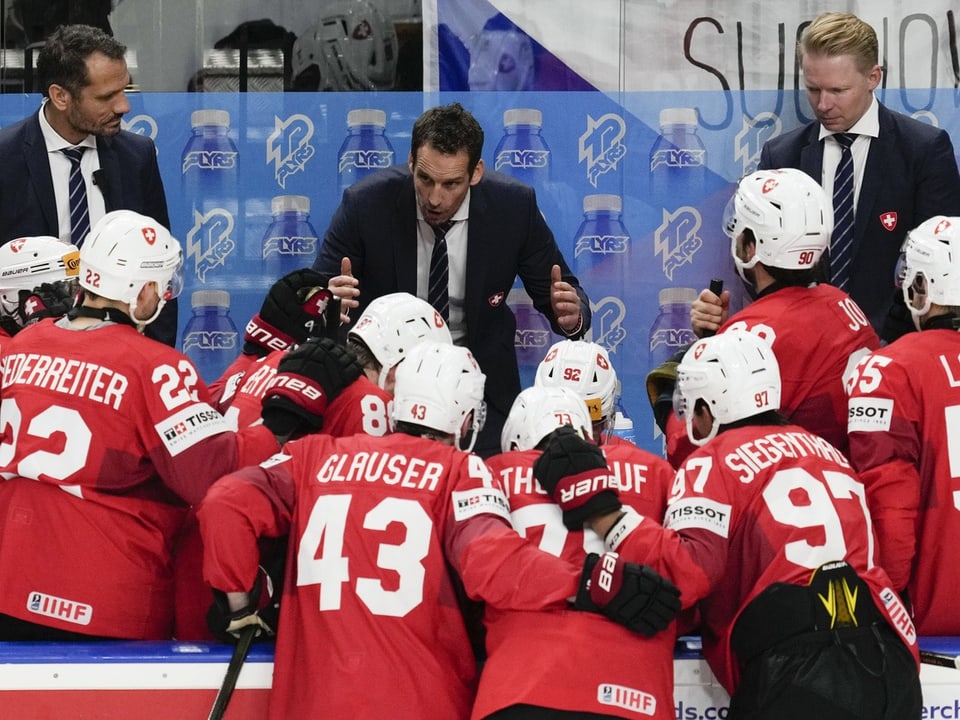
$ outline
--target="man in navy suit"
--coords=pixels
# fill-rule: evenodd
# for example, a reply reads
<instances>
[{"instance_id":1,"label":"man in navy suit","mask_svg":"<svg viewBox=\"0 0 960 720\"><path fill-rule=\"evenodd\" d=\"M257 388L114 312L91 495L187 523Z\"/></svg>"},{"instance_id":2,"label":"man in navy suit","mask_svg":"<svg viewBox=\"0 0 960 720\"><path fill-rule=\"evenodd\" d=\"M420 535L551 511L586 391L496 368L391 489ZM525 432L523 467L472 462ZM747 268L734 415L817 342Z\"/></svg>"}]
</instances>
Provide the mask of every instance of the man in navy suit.
<instances>
[{"instance_id":1,"label":"man in navy suit","mask_svg":"<svg viewBox=\"0 0 960 720\"><path fill-rule=\"evenodd\" d=\"M549 319L554 332L578 340L590 328L590 301L567 265L537 205L533 189L500 173L485 171L482 159L483 131L477 120L458 103L428 109L414 124L407 167L397 166L375 173L347 189L326 233L313 268L330 277L329 286L347 311L362 311L373 298L403 290L432 302L446 319L455 343L469 348L486 376L487 422L475 448L482 455L498 452L502 424L521 386L514 343L516 320L505 300L518 274L536 308ZM445 232L448 271L441 305L430 295L431 260L440 228Z\"/></svg>"},{"instance_id":2,"label":"man in navy suit","mask_svg":"<svg viewBox=\"0 0 960 720\"><path fill-rule=\"evenodd\" d=\"M760 169L798 168L820 181L829 196L833 196L834 178L843 151L835 135L847 132L856 136L851 145L854 173L854 233L848 283L845 289L861 307L882 339L891 341L914 327L894 282L895 269L905 234L933 215L960 215L960 178L950 137L947 132L887 109L872 94L882 77L876 32L869 24L848 13L824 13L815 18L802 34L798 47L807 95L817 120L799 129L768 141L761 152Z\"/></svg>"},{"instance_id":3,"label":"man in navy suit","mask_svg":"<svg viewBox=\"0 0 960 720\"><path fill-rule=\"evenodd\" d=\"M80 167L87 198L88 216L85 227L92 227L106 212L126 208L151 217L169 229L168 211L153 140L121 129L121 118L131 109L124 92L131 81L125 59L126 47L101 30L85 25L63 25L49 36L37 57L37 70L44 98L39 111L0 132L0 244L22 236L50 235L71 243L72 237L69 190L71 163L63 149L83 148ZM177 324L176 303L167 303L159 319L147 327L147 334L170 345L175 344Z\"/></svg>"}]
</instances>

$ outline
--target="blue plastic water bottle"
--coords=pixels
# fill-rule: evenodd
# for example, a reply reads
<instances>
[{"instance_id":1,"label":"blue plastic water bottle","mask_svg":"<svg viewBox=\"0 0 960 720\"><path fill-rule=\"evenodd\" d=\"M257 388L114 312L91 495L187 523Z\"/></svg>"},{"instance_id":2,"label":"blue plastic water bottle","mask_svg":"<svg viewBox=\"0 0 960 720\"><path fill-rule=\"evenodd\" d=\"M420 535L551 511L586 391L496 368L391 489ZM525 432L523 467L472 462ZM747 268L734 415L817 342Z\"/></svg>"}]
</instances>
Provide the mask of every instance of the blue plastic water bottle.
<instances>
[{"instance_id":1,"label":"blue plastic water bottle","mask_svg":"<svg viewBox=\"0 0 960 720\"><path fill-rule=\"evenodd\" d=\"M386 114L382 109L355 109L348 112L347 120L348 133L338 152L338 165L339 189L341 193L356 181L378 170L389 167L394 164L394 149L385 134Z\"/></svg>"},{"instance_id":2,"label":"blue plastic water bottle","mask_svg":"<svg viewBox=\"0 0 960 720\"><path fill-rule=\"evenodd\" d=\"M236 202L237 197L239 153L236 144L229 136L230 116L228 110L195 110L191 115L192 134L183 151L181 168L184 188L188 202L192 202L195 209L218 206L221 202Z\"/></svg>"},{"instance_id":3,"label":"blue plastic water bottle","mask_svg":"<svg viewBox=\"0 0 960 720\"><path fill-rule=\"evenodd\" d=\"M628 264L631 247L630 235L622 220L622 201L620 196L611 194L596 194L583 197L583 219L575 235L573 267L574 272L594 305L598 304L604 296L613 293L619 298L628 284L629 272Z\"/></svg>"},{"instance_id":4,"label":"blue plastic water bottle","mask_svg":"<svg viewBox=\"0 0 960 720\"><path fill-rule=\"evenodd\" d=\"M697 133L698 125L697 111L692 108L663 108L659 115L660 134L651 149L649 156L653 201L663 207L673 210L681 206L695 204L704 197L707 162L706 148Z\"/></svg>"},{"instance_id":5,"label":"blue plastic water bottle","mask_svg":"<svg viewBox=\"0 0 960 720\"><path fill-rule=\"evenodd\" d=\"M183 332L181 343L184 354L191 359L205 382L209 384L220 377L224 371L238 356L242 337L229 314L230 294L223 290L203 290L193 292L191 296L192 315Z\"/></svg>"},{"instance_id":6,"label":"blue plastic water bottle","mask_svg":"<svg viewBox=\"0 0 960 720\"><path fill-rule=\"evenodd\" d=\"M616 404L616 410L613 434L636 445L637 437L633 421L623 405L622 401L618 400Z\"/></svg>"},{"instance_id":7,"label":"blue plastic water bottle","mask_svg":"<svg viewBox=\"0 0 960 720\"><path fill-rule=\"evenodd\" d=\"M540 194L544 191L550 179L551 152L542 135L542 114L540 110L528 108L517 108L504 111L503 119L504 133L495 150L495 169L510 175L534 187Z\"/></svg>"},{"instance_id":8,"label":"blue plastic water bottle","mask_svg":"<svg viewBox=\"0 0 960 720\"><path fill-rule=\"evenodd\" d=\"M310 202L309 197L298 195L284 195L273 197L271 205L273 220L263 236L262 254L264 273L272 282L291 271L310 266L317 254L318 246L318 235L309 220Z\"/></svg>"},{"instance_id":9,"label":"blue plastic water bottle","mask_svg":"<svg viewBox=\"0 0 960 720\"><path fill-rule=\"evenodd\" d=\"M527 387L533 384L537 368L544 357L549 347L560 338L552 332L548 319L537 310L524 288L520 286L510 290L507 301L516 318L515 347L521 378L521 387Z\"/></svg>"},{"instance_id":10,"label":"blue plastic water bottle","mask_svg":"<svg viewBox=\"0 0 960 720\"><path fill-rule=\"evenodd\" d=\"M683 348L694 342L696 337L691 327L690 314L691 303L696 299L698 294L696 289L687 287L668 287L660 289L658 297L659 311L651 327L649 337L649 369L654 368L670 358Z\"/></svg>"},{"instance_id":11,"label":"blue plastic water bottle","mask_svg":"<svg viewBox=\"0 0 960 720\"><path fill-rule=\"evenodd\" d=\"M229 136L230 116L226 110L195 110L191 116L192 134L183 151L181 167L185 205L191 209L191 217L187 218L188 229L182 242L193 249L185 267L185 288L219 286L225 280L234 279L250 271L243 261L241 219L238 212L239 153L236 145Z\"/></svg>"}]
</instances>

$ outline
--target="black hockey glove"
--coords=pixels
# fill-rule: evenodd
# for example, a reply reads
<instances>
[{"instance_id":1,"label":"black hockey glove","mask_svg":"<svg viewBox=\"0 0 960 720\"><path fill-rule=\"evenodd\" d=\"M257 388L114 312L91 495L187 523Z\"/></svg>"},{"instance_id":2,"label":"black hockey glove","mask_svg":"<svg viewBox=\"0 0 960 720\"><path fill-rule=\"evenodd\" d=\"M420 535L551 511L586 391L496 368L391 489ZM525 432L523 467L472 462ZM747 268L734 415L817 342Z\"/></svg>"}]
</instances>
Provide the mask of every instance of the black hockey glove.
<instances>
[{"instance_id":1,"label":"black hockey glove","mask_svg":"<svg viewBox=\"0 0 960 720\"><path fill-rule=\"evenodd\" d=\"M207 612L206 621L208 628L214 636L223 642L236 644L242 629L251 625L259 626L254 638L261 641L269 639L276 634L279 616L279 593L275 594L271 578L261 566L253 588L249 594L248 604L239 610L230 611L225 593L213 589L214 600Z\"/></svg>"},{"instance_id":2,"label":"black hockey glove","mask_svg":"<svg viewBox=\"0 0 960 720\"><path fill-rule=\"evenodd\" d=\"M598 446L583 438L570 426L562 426L550 434L544 450L533 466L534 475L544 489L562 509L564 525L571 530L582 530L584 522L593 516L615 511L621 508L615 477L610 474L604 455Z\"/></svg>"},{"instance_id":3,"label":"black hockey glove","mask_svg":"<svg viewBox=\"0 0 960 720\"><path fill-rule=\"evenodd\" d=\"M19 290L19 313L22 326L27 326L47 317L58 318L66 314L74 305L77 299L76 292L71 290L65 282L45 283L31 291Z\"/></svg>"},{"instance_id":4,"label":"black hockey glove","mask_svg":"<svg viewBox=\"0 0 960 720\"><path fill-rule=\"evenodd\" d=\"M667 628L681 610L680 591L669 580L661 576L648 566L626 562L616 553L608 552L601 555L592 552L586 558L575 603L575 609L598 612L633 631L650 637Z\"/></svg>"},{"instance_id":5,"label":"black hockey glove","mask_svg":"<svg viewBox=\"0 0 960 720\"><path fill-rule=\"evenodd\" d=\"M308 267L290 272L275 282L266 295L259 311L247 324L244 340L243 353L262 357L274 350L284 350L313 336L324 335L324 320L326 307L331 294L325 287L325 277Z\"/></svg>"},{"instance_id":6,"label":"black hockey glove","mask_svg":"<svg viewBox=\"0 0 960 720\"><path fill-rule=\"evenodd\" d=\"M278 437L288 437L320 429L328 403L363 373L355 357L348 349L327 338L311 338L286 354L279 364L277 375L263 397L261 415L265 425Z\"/></svg>"}]
</instances>

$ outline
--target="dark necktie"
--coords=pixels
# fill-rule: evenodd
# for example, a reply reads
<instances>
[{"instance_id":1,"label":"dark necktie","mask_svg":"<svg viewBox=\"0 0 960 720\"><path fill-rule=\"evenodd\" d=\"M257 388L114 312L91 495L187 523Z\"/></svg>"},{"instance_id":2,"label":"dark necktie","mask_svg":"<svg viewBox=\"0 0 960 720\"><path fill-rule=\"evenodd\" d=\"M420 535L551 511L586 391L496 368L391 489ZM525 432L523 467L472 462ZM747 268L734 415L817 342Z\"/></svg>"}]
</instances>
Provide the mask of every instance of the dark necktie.
<instances>
[{"instance_id":1,"label":"dark necktie","mask_svg":"<svg viewBox=\"0 0 960 720\"><path fill-rule=\"evenodd\" d=\"M449 279L447 247L445 238L447 233L453 225L455 221L450 220L437 226L432 226L435 238L435 242L431 257L429 278L428 301L442 316L445 321L449 321Z\"/></svg>"},{"instance_id":2,"label":"dark necktie","mask_svg":"<svg viewBox=\"0 0 960 720\"><path fill-rule=\"evenodd\" d=\"M61 150L69 160L71 165L68 185L69 191L69 201L71 224L71 243L79 248L90 228L88 204L85 183L81 170L81 160L86 147L76 146Z\"/></svg>"},{"instance_id":3,"label":"dark necktie","mask_svg":"<svg viewBox=\"0 0 960 720\"><path fill-rule=\"evenodd\" d=\"M846 133L839 133L834 135L841 148L841 157L836 170L833 189L834 227L830 248L831 283L844 291L848 291L849 272L853 254L854 222L854 170L851 146L857 135Z\"/></svg>"}]
</instances>

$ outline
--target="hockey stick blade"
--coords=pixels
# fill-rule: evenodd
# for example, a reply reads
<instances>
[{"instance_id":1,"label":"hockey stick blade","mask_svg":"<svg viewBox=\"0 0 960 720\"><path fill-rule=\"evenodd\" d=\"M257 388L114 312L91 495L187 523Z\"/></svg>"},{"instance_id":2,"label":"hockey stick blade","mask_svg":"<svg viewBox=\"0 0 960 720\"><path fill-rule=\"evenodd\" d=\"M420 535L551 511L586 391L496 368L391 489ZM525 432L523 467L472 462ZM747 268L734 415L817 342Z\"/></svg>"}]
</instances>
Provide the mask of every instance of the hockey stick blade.
<instances>
[{"instance_id":1,"label":"hockey stick blade","mask_svg":"<svg viewBox=\"0 0 960 720\"><path fill-rule=\"evenodd\" d=\"M920 659L922 663L956 669L960 670L960 656L949 655L930 651L920 650Z\"/></svg>"},{"instance_id":2,"label":"hockey stick blade","mask_svg":"<svg viewBox=\"0 0 960 720\"><path fill-rule=\"evenodd\" d=\"M248 653L259 628L257 625L250 625L241 631L235 648L228 665L226 673L211 710L208 716L208 720L222 720Z\"/></svg>"}]
</instances>

